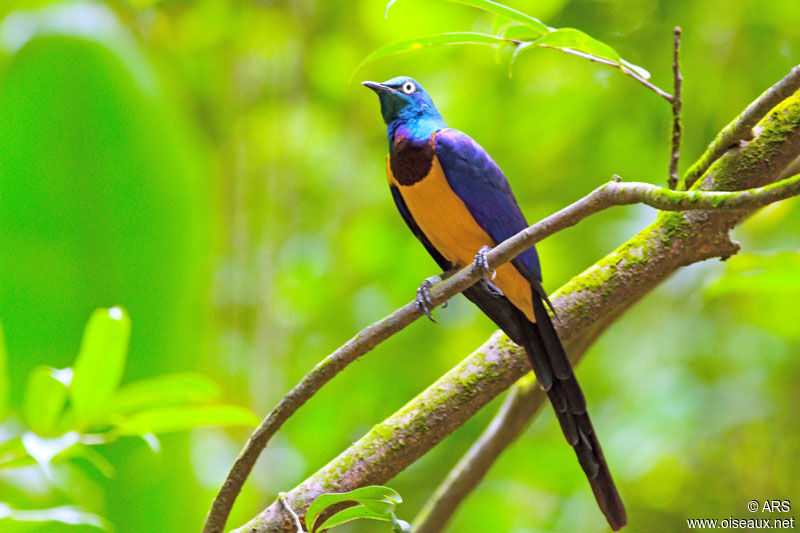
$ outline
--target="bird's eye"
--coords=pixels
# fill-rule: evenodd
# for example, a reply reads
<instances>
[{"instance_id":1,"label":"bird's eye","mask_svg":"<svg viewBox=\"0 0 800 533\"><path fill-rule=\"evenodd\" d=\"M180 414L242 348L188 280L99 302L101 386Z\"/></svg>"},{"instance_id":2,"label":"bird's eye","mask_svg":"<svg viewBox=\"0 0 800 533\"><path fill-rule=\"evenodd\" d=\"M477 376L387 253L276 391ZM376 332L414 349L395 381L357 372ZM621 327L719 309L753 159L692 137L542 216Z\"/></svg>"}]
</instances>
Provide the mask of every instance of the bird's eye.
<instances>
[{"instance_id":1,"label":"bird's eye","mask_svg":"<svg viewBox=\"0 0 800 533\"><path fill-rule=\"evenodd\" d=\"M410 94L414 93L416 89L415 85L411 82L406 82L402 85L401 90L406 94Z\"/></svg>"}]
</instances>

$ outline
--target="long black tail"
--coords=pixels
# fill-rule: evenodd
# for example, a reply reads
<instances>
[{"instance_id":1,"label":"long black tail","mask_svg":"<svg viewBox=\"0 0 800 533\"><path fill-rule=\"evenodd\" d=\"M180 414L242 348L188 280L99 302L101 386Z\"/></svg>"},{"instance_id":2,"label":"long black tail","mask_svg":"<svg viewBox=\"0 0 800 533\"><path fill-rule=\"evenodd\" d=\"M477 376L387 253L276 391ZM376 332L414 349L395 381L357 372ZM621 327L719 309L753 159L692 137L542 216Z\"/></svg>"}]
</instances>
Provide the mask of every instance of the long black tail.
<instances>
[{"instance_id":1,"label":"long black tail","mask_svg":"<svg viewBox=\"0 0 800 533\"><path fill-rule=\"evenodd\" d=\"M600 508L613 530L618 530L627 524L626 512L607 465L601 448L586 410L586 402L568 359L545 307L546 295L540 286L532 286L533 306L536 323L532 322L497 290L491 287L484 279L463 293L495 322L511 339L525 348L538 382L548 395L566 439L574 449L579 462L585 473Z\"/></svg>"}]
</instances>

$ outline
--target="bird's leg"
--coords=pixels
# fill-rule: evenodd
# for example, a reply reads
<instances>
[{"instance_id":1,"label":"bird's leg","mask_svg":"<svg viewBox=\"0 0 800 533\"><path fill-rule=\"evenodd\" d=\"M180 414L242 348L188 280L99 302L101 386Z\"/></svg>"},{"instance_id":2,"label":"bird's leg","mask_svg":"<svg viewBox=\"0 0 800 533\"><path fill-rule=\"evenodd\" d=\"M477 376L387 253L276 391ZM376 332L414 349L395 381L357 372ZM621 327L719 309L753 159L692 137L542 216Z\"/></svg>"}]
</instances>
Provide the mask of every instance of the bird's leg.
<instances>
[{"instance_id":1,"label":"bird's leg","mask_svg":"<svg viewBox=\"0 0 800 533\"><path fill-rule=\"evenodd\" d=\"M433 280L439 277L434 275L434 277L425 279L420 285L417 291L415 302L417 309L423 312L432 322L436 323L437 322L431 315L429 307L434 306L430 296L430 291L433 287Z\"/></svg>"},{"instance_id":2,"label":"bird's leg","mask_svg":"<svg viewBox=\"0 0 800 533\"><path fill-rule=\"evenodd\" d=\"M430 290L437 284L447 279L457 272L458 272L458 268L453 268L442 273L425 279L418 288L415 300L417 309L423 312L434 323L438 322L431 316L430 309L433 305L430 295ZM442 308L447 307L448 301L446 301L442 304Z\"/></svg>"},{"instance_id":3,"label":"bird's leg","mask_svg":"<svg viewBox=\"0 0 800 533\"><path fill-rule=\"evenodd\" d=\"M493 280L496 276L496 270L492 270L490 269L486 255L492 249L488 246L483 246L478 251L475 256L473 263L473 268L480 272L487 281ZM489 277L490 273L492 277Z\"/></svg>"}]
</instances>

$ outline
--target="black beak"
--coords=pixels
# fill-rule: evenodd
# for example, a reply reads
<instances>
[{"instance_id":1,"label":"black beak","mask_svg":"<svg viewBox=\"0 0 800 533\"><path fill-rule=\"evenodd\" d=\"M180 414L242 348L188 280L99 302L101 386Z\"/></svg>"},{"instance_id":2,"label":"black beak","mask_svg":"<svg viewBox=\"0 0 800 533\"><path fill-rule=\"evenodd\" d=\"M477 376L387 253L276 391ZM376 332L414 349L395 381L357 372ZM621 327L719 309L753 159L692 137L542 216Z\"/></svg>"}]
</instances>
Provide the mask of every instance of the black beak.
<instances>
[{"instance_id":1,"label":"black beak","mask_svg":"<svg viewBox=\"0 0 800 533\"><path fill-rule=\"evenodd\" d=\"M371 89L377 93L389 93L394 92L394 89L380 83L369 81L363 81L361 84Z\"/></svg>"}]
</instances>

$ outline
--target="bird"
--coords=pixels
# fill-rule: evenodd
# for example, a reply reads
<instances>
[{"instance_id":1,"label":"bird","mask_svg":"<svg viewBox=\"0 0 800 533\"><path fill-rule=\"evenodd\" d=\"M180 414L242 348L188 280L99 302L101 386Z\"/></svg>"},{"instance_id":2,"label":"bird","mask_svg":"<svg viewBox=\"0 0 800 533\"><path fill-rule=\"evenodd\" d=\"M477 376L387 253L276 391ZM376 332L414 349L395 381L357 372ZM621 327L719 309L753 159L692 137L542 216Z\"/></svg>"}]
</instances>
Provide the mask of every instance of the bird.
<instances>
[{"instance_id":1,"label":"bird","mask_svg":"<svg viewBox=\"0 0 800 533\"><path fill-rule=\"evenodd\" d=\"M601 510L613 530L619 530L627 524L626 511L612 477L586 409L586 401L547 309L552 306L543 287L539 257L533 246L493 271L489 271L486 254L489 249L526 228L528 224L503 173L484 148L465 133L448 127L429 95L417 81L407 76L399 76L383 82L363 81L363 85L377 93L389 143L386 168L391 195L406 224L444 272L475 265L483 270L484 277L462 293L517 343L524 348L539 385L547 394L566 439L573 448ZM417 305L431 318L428 308L430 283L427 279L417 291Z\"/></svg>"}]
</instances>

